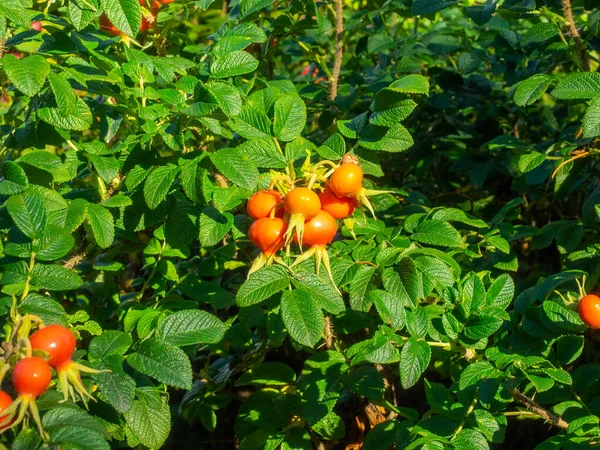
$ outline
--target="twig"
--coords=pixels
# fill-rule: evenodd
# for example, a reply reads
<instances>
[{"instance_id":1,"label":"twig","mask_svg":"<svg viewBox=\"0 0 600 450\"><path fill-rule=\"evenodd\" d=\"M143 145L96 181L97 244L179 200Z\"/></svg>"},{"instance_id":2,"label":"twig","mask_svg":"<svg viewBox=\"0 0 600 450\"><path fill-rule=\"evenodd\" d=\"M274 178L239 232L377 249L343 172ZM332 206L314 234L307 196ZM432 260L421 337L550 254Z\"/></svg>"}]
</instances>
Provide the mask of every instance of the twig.
<instances>
[{"instance_id":1,"label":"twig","mask_svg":"<svg viewBox=\"0 0 600 450\"><path fill-rule=\"evenodd\" d=\"M334 0L335 6L335 14L336 24L335 28L336 32L336 44L334 64L330 84L330 98L333 102L337 96L339 79L341 68L343 53L343 36L344 32L343 23L343 7L342 0Z\"/></svg>"},{"instance_id":2,"label":"twig","mask_svg":"<svg viewBox=\"0 0 600 450\"><path fill-rule=\"evenodd\" d=\"M534 413L554 425L564 429L568 428L569 424L561 418L551 413L543 408L532 399L531 399L517 390L515 388L512 392L512 396L518 401L526 406Z\"/></svg>"},{"instance_id":3,"label":"twig","mask_svg":"<svg viewBox=\"0 0 600 450\"><path fill-rule=\"evenodd\" d=\"M577 159L588 156L590 153L590 151L586 151L570 158L562 162L553 172L551 178L554 178L560 169L569 163L572 162Z\"/></svg>"},{"instance_id":4,"label":"twig","mask_svg":"<svg viewBox=\"0 0 600 450\"><path fill-rule=\"evenodd\" d=\"M567 25L569 30L569 33L575 42L575 46L579 54L583 70L589 72L590 70L590 62L587 53L586 46L581 37L574 22L571 4L571 0L561 0L562 7L565 18L568 23Z\"/></svg>"}]
</instances>

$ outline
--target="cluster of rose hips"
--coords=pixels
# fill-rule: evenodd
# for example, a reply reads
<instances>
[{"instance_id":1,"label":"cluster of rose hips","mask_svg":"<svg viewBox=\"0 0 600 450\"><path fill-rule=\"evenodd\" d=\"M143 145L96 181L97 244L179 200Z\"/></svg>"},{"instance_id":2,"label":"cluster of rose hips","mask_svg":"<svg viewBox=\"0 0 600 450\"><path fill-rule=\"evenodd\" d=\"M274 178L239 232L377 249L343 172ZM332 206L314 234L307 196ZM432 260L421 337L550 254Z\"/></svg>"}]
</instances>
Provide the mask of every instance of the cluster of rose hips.
<instances>
[{"instance_id":1,"label":"cluster of rose hips","mask_svg":"<svg viewBox=\"0 0 600 450\"><path fill-rule=\"evenodd\" d=\"M15 400L6 392L0 390L0 433L21 423L28 412L35 422L42 436L46 437L42 427L38 409L35 400L47 390L52 380L52 367L56 372L66 402L70 394L74 401L76 391L85 402L86 397L92 398L81 382L80 372L98 373L99 372L72 361L72 356L76 348L76 338L70 330L60 325L52 325L46 326L35 316L27 315L19 320L22 325L19 330L18 336L30 330L32 322L37 322L40 328L29 337L19 336L18 342L25 348L25 355L15 363L12 369L12 383L17 396ZM0 383L11 368L10 364L5 362L0 371Z\"/></svg>"},{"instance_id":2,"label":"cluster of rose hips","mask_svg":"<svg viewBox=\"0 0 600 450\"><path fill-rule=\"evenodd\" d=\"M254 261L249 274L274 261L283 264L277 253L286 246L288 255L291 241L298 243L301 253L292 266L315 256L317 273L322 262L325 266L331 279L332 278L326 246L332 242L338 230L337 219L345 219L352 215L358 206L365 206L373 212L368 196L384 191L369 191L363 187L363 171L355 157L344 158L340 166L328 161L323 161L315 166L309 166L311 170L305 170L307 182L305 186L296 186L296 181L286 176L273 175L274 181L285 177L289 181L286 185L272 183L269 189L259 191L249 199L247 207L248 214L255 220L248 232L249 239L261 250L261 255ZM322 166L332 166L331 170L323 172ZM308 252L303 252L303 246L309 247ZM273 189L274 185L280 189Z\"/></svg>"},{"instance_id":3,"label":"cluster of rose hips","mask_svg":"<svg viewBox=\"0 0 600 450\"><path fill-rule=\"evenodd\" d=\"M141 21L139 32L147 31L153 26L159 10L162 5L173 3L176 0L155 0L153 1L150 9L147 9L147 0L139 0L139 3L142 8L142 23ZM107 14L102 14L99 20L101 29L115 36L123 36L123 33L116 27L114 25L106 15Z\"/></svg>"}]
</instances>

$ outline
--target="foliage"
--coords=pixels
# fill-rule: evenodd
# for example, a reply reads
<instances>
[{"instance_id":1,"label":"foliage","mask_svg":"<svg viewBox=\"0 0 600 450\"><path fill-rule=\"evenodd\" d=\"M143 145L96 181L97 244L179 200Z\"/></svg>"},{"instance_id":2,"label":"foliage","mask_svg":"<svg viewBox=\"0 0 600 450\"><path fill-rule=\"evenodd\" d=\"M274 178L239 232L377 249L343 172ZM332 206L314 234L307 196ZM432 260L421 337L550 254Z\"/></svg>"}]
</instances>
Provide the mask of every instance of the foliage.
<instances>
[{"instance_id":1,"label":"foliage","mask_svg":"<svg viewBox=\"0 0 600 450\"><path fill-rule=\"evenodd\" d=\"M58 380L37 401L44 433L21 424L1 433L7 448L174 448L307 449L311 448L416 449L516 448L559 449L594 448L600 437L600 370L594 336L577 315L577 300L600 283L598 152L600 131L600 10L593 0L367 0L323 1L203 0L151 2L134 0L1 0L0 5L0 156L0 277L3 330L2 377L27 353L26 336L38 323L67 325L78 337L77 364L84 369L82 383L96 401L86 404L74 396L65 403ZM320 161L338 162L351 155L364 170L366 192L386 191L370 198L377 218L359 210L339 223L338 237L327 249L332 278L310 258L291 268L298 248L247 276L257 251L249 241L246 202L254 192L279 183L281 175L308 179ZM2 389L14 394L7 376ZM320 172L315 189L328 177Z\"/></svg>"}]
</instances>

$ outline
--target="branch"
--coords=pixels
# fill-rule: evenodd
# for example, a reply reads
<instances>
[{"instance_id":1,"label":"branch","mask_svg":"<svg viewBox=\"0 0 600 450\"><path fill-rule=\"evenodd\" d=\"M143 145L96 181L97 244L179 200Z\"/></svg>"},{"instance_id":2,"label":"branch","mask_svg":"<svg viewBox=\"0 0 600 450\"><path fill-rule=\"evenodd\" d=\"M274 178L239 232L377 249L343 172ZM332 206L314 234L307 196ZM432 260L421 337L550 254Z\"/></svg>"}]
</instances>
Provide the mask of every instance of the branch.
<instances>
[{"instance_id":1,"label":"branch","mask_svg":"<svg viewBox=\"0 0 600 450\"><path fill-rule=\"evenodd\" d=\"M336 33L336 44L334 64L330 84L330 98L333 102L337 96L339 79L343 55L343 35L344 31L343 24L343 7L342 0L334 0L335 6L335 15L336 23L335 27Z\"/></svg>"},{"instance_id":2,"label":"branch","mask_svg":"<svg viewBox=\"0 0 600 450\"><path fill-rule=\"evenodd\" d=\"M566 20L568 24L569 33L574 40L576 49L579 54L579 58L581 62L582 68L585 71L590 72L590 63L587 52L585 43L584 43L574 22L571 4L571 0L561 0L563 12Z\"/></svg>"},{"instance_id":3,"label":"branch","mask_svg":"<svg viewBox=\"0 0 600 450\"><path fill-rule=\"evenodd\" d=\"M532 399L531 399L517 390L515 388L512 392L512 396L518 401L528 407L531 411L547 421L560 428L567 429L569 424L561 418L551 413L543 408Z\"/></svg>"}]
</instances>

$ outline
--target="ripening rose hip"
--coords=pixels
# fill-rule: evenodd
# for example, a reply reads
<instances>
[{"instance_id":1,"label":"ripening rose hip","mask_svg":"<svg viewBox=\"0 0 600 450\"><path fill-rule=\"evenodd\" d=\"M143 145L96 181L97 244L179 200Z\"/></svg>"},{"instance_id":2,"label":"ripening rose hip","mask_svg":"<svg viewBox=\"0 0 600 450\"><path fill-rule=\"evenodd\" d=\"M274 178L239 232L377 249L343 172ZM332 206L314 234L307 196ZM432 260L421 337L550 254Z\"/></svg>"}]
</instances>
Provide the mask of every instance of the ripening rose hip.
<instances>
[{"instance_id":1,"label":"ripening rose hip","mask_svg":"<svg viewBox=\"0 0 600 450\"><path fill-rule=\"evenodd\" d=\"M303 244L309 246L324 246L332 242L337 231L337 221L327 212L322 210L314 217L305 223L304 228L304 239Z\"/></svg>"},{"instance_id":2,"label":"ripening rose hip","mask_svg":"<svg viewBox=\"0 0 600 450\"><path fill-rule=\"evenodd\" d=\"M600 329L600 297L593 294L590 294L585 296L579 301L578 308L579 315L582 321L591 328Z\"/></svg>"},{"instance_id":3,"label":"ripening rose hip","mask_svg":"<svg viewBox=\"0 0 600 450\"><path fill-rule=\"evenodd\" d=\"M71 358L76 348L76 339L72 332L63 326L54 324L40 329L31 335L30 340L33 349L42 350L48 353L51 356L47 363L53 368L58 369L71 362Z\"/></svg>"},{"instance_id":4,"label":"ripening rose hip","mask_svg":"<svg viewBox=\"0 0 600 450\"><path fill-rule=\"evenodd\" d=\"M275 209L275 215L279 217L283 216L284 211L282 207L276 208L282 204L281 194L277 191L273 190L261 190L255 194L249 199L247 207L248 215L255 219L258 219L270 216L271 212Z\"/></svg>"},{"instance_id":5,"label":"ripening rose hip","mask_svg":"<svg viewBox=\"0 0 600 450\"><path fill-rule=\"evenodd\" d=\"M355 198L362 190L363 176L364 174L362 169L358 164L346 163L348 164L343 164L334 171L329 180L329 187L333 193L339 197L351 197Z\"/></svg>"},{"instance_id":6,"label":"ripening rose hip","mask_svg":"<svg viewBox=\"0 0 600 450\"><path fill-rule=\"evenodd\" d=\"M348 197L339 197L333 193L327 186L324 191L319 194L322 210L328 212L334 219L343 219L353 214L353 213L358 205L358 201L354 198Z\"/></svg>"},{"instance_id":7,"label":"ripening rose hip","mask_svg":"<svg viewBox=\"0 0 600 450\"><path fill-rule=\"evenodd\" d=\"M46 391L51 381L52 375L50 367L44 359L36 356L24 358L17 362L13 370L12 378L13 384L18 395L31 399L35 399Z\"/></svg>"},{"instance_id":8,"label":"ripening rose hip","mask_svg":"<svg viewBox=\"0 0 600 450\"><path fill-rule=\"evenodd\" d=\"M7 393L3 391L0 391L0 413L6 410L13 402L12 397ZM3 417L5 418L0 418L0 432L1 432L8 428L14 421L13 419L9 419L8 417Z\"/></svg>"},{"instance_id":9,"label":"ripening rose hip","mask_svg":"<svg viewBox=\"0 0 600 450\"><path fill-rule=\"evenodd\" d=\"M284 234L287 228L287 226L282 219L275 217L276 218L263 217L253 223L249 230L248 237L261 251L265 256L271 256L280 250L284 245Z\"/></svg>"}]
</instances>

